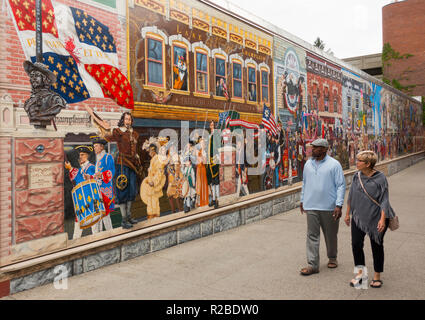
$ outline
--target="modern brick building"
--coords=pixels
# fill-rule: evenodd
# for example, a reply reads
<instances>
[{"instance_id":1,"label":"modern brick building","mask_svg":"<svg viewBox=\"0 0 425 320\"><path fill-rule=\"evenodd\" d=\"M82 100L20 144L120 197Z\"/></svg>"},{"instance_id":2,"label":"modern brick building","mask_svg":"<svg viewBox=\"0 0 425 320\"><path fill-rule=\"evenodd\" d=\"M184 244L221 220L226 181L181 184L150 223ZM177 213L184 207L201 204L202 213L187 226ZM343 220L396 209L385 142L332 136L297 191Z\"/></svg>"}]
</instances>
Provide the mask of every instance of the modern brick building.
<instances>
[{"instance_id":1,"label":"modern brick building","mask_svg":"<svg viewBox=\"0 0 425 320\"><path fill-rule=\"evenodd\" d=\"M425 1L421 0L407 0L405 1L397 1L384 6L382 10L383 36L383 44L389 43L392 49L402 55L408 54L413 56L406 59L400 59L394 58L389 61L390 65L384 68L384 77L390 80L397 79L404 86L414 86L411 91L407 92L411 96L425 96L425 80L424 76L425 66Z\"/></svg>"}]
</instances>

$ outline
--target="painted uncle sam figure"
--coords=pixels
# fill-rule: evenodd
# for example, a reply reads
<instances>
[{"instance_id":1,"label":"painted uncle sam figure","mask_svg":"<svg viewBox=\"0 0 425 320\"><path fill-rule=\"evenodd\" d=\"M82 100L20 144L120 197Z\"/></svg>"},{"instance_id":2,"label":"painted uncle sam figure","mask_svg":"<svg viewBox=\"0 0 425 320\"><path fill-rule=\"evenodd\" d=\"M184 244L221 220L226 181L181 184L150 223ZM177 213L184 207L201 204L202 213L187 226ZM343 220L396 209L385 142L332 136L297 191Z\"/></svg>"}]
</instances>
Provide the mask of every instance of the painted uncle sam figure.
<instances>
[{"instance_id":1,"label":"painted uncle sam figure","mask_svg":"<svg viewBox=\"0 0 425 320\"><path fill-rule=\"evenodd\" d=\"M96 179L100 189L105 207L105 215L94 227L96 228L93 233L95 233L103 231L102 224L105 228L105 230L109 230L113 229L111 219L109 213L114 210L114 201L115 199L113 189L113 179L115 172L115 166L113 156L110 154L106 153L105 148L107 141L97 136L90 137L92 141L93 147L96 157L96 161L94 178Z\"/></svg>"}]
</instances>

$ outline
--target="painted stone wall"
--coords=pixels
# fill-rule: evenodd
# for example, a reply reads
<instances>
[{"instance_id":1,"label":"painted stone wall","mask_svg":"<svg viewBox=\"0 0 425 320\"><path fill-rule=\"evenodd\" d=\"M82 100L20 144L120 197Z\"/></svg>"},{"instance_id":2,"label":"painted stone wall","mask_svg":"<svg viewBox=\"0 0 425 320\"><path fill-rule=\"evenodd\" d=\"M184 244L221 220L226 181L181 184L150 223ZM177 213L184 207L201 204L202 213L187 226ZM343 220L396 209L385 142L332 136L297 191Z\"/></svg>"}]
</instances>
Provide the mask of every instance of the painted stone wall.
<instances>
[{"instance_id":1,"label":"painted stone wall","mask_svg":"<svg viewBox=\"0 0 425 320\"><path fill-rule=\"evenodd\" d=\"M64 231L64 225L63 166L64 156L62 139L31 139L25 138L15 140L15 235L17 244L24 242L54 235Z\"/></svg>"}]
</instances>

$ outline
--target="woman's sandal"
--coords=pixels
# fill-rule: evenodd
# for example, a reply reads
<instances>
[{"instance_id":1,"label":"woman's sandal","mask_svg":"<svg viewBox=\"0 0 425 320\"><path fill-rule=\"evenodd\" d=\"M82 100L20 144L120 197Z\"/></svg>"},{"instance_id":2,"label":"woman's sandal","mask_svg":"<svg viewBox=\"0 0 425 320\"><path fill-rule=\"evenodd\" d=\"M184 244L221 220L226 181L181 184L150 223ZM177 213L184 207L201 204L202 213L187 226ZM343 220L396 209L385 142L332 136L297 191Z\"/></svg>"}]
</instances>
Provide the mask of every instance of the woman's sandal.
<instances>
[{"instance_id":1,"label":"woman's sandal","mask_svg":"<svg viewBox=\"0 0 425 320\"><path fill-rule=\"evenodd\" d=\"M370 287L375 288L381 288L383 283L383 281L379 280L372 280L370 284ZM379 283L379 285L374 285L375 283Z\"/></svg>"},{"instance_id":2,"label":"woman's sandal","mask_svg":"<svg viewBox=\"0 0 425 320\"><path fill-rule=\"evenodd\" d=\"M355 287L362 284L362 274L358 275L356 275L355 278L354 278L350 281L350 285L351 287Z\"/></svg>"}]
</instances>

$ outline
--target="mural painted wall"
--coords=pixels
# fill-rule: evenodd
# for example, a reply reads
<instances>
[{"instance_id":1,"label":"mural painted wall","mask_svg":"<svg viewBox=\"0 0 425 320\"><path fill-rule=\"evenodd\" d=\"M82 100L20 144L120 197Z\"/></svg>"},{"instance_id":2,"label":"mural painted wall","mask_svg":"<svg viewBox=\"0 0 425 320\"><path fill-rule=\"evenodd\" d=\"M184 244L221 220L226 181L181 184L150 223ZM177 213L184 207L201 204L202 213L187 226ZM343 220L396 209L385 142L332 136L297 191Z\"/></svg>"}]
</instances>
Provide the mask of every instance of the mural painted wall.
<instances>
[{"instance_id":1,"label":"mural painted wall","mask_svg":"<svg viewBox=\"0 0 425 320\"><path fill-rule=\"evenodd\" d=\"M306 52L299 48L282 39L276 38L274 42L274 63L275 99L276 113L283 127L281 143L282 143L280 170L279 178L282 183L290 177L300 179L304 160L305 149L303 151L303 132L306 127L306 118L307 108L306 81L307 77L305 61Z\"/></svg>"},{"instance_id":2,"label":"mural painted wall","mask_svg":"<svg viewBox=\"0 0 425 320\"><path fill-rule=\"evenodd\" d=\"M362 81L360 77L344 69L343 68L342 87L342 103L343 107L342 114L343 128L348 132L358 134L362 133L363 123L363 93L364 81Z\"/></svg>"},{"instance_id":3,"label":"mural painted wall","mask_svg":"<svg viewBox=\"0 0 425 320\"><path fill-rule=\"evenodd\" d=\"M306 57L307 77L307 90L308 94L307 105L307 128L305 131L306 136L305 141L310 142L319 137L327 139L330 145L330 153L340 159L340 161L345 163L345 149L343 144L341 143L344 137L342 113L342 72L340 67L308 52ZM343 167L347 167L346 163Z\"/></svg>"},{"instance_id":4,"label":"mural painted wall","mask_svg":"<svg viewBox=\"0 0 425 320\"><path fill-rule=\"evenodd\" d=\"M195 0L129 0L127 24L122 23L113 9L121 3L115 1L99 1L111 9L105 12L86 4L81 7L113 31L121 68L126 74L134 93L135 109L131 112L135 119L134 131L142 130L136 124L145 121L145 129L157 132L173 121L190 120L190 129L202 126L210 132L210 120L218 121L220 112L233 110L239 118L229 120L227 133L218 137L225 141L229 136L230 120L235 120L234 126L268 131L265 153L260 153L258 136L254 144L258 162L266 171L256 175L247 175L248 165L242 152L248 146L244 136L230 147L231 153L215 152L215 148L199 137L186 145L168 145L167 137L152 137L154 140L129 139L130 150L135 150L143 161L137 170L145 173L134 189L138 191L130 216L138 221L134 223L135 230L155 223L146 224L147 207L140 206L142 185L148 189L149 181L144 179L157 173L162 183L155 192L155 208L160 218L176 213L182 217L182 212L196 214L199 207L223 205L222 198L238 201L243 196L267 189L280 187L301 180L303 167L310 155L309 143L320 137L326 138L331 146L329 153L340 161L344 169L353 166L356 153L369 148L377 153L381 161L425 149L421 104L293 44ZM3 68L10 71L3 77L9 99L0 99L1 114L10 116L1 118L18 119L4 131L5 126L0 127L2 135L0 141L5 155L9 155L0 165L8 183L0 186L1 199L5 199L0 216L3 222L0 237L0 258L3 265L115 235L127 230L120 230L124 217L118 206L111 207L108 221L104 215L101 224L80 229L74 213L89 205L81 203L73 207L72 189L77 190L70 173L83 179L82 168L99 170L112 162L118 164L116 155L119 148L115 142L104 144L111 157L99 152L96 157L92 136L98 128L92 125L84 107L89 106L115 129L122 112L112 99L90 99L76 104L58 118L59 133L68 138L28 139L19 132L23 128L29 131L21 105L30 95L28 79L22 67L24 57L11 16L1 11L2 23L6 20L5 44L14 44L4 53L7 59L0 61L2 67L15 54L18 60ZM89 202L94 199L99 205L102 180L109 199L115 197L111 169L85 186L99 190L92 195L98 198L80 196ZM273 111L277 125L276 131L261 128L265 118L270 116L269 107ZM129 85L122 79L114 78L115 87ZM73 1L63 0L64 5L76 5ZM71 168L62 166L66 160L70 162ZM89 150L89 153L79 152L77 148ZM72 121L66 126L61 121ZM269 125L274 119L267 119Z\"/></svg>"},{"instance_id":5,"label":"mural painted wall","mask_svg":"<svg viewBox=\"0 0 425 320\"><path fill-rule=\"evenodd\" d=\"M356 155L360 143L360 148L362 148L362 140L360 139L362 132L367 132L367 125L368 114L371 115L371 112L368 113L368 108L364 108L363 99L363 94L365 83L358 75L347 70L343 69L342 72L342 121L343 125L342 127L343 133L342 131L343 138L347 146L342 148L347 150L347 156L344 156L344 159L349 158L349 165L355 165L355 153Z\"/></svg>"}]
</instances>

